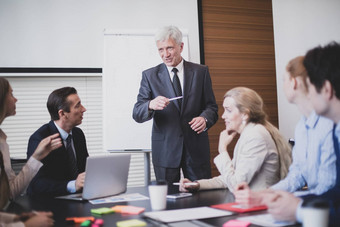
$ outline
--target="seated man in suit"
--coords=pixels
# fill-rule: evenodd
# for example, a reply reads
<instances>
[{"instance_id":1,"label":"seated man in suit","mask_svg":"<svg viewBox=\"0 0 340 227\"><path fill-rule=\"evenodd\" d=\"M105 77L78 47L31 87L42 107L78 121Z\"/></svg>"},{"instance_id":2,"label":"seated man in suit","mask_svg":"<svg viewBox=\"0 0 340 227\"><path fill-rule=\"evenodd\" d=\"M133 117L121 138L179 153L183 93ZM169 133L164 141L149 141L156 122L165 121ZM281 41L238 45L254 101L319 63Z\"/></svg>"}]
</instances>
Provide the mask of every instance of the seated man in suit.
<instances>
[{"instance_id":1,"label":"seated man in suit","mask_svg":"<svg viewBox=\"0 0 340 227\"><path fill-rule=\"evenodd\" d=\"M30 184L27 191L28 195L44 195L55 196L78 192L82 190L84 184L86 159L88 155L85 136L82 130L76 126L82 124L83 114L87 109L82 104L75 88L71 87L64 87L53 91L49 96L47 103L47 107L51 117L51 121L41 127L35 132L31 136L29 140L27 152L27 159L31 156L42 139L55 133L59 133L63 142L64 146L51 152L50 155L42 160L44 165L33 179Z\"/></svg>"}]
</instances>

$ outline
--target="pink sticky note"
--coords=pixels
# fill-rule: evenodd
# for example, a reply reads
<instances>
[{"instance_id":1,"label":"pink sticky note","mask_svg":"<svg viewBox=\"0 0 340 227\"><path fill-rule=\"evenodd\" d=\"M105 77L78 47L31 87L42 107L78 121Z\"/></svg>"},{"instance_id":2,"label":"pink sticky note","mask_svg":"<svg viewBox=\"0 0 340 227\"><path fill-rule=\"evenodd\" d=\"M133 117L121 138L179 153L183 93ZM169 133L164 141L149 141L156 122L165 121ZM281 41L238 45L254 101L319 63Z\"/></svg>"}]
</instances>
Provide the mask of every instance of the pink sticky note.
<instances>
[{"instance_id":1,"label":"pink sticky note","mask_svg":"<svg viewBox=\"0 0 340 227\"><path fill-rule=\"evenodd\" d=\"M146 208L131 206L125 206L127 207L123 207L121 210L121 213L124 214L138 214L142 213L145 209Z\"/></svg>"},{"instance_id":2,"label":"pink sticky note","mask_svg":"<svg viewBox=\"0 0 340 227\"><path fill-rule=\"evenodd\" d=\"M247 221L237 220L230 220L222 225L224 226L222 227L248 227L251 223Z\"/></svg>"},{"instance_id":3,"label":"pink sticky note","mask_svg":"<svg viewBox=\"0 0 340 227\"><path fill-rule=\"evenodd\" d=\"M121 212L123 208L127 207L127 205L117 205L111 208L111 209L115 211L115 212L119 212L120 213Z\"/></svg>"}]
</instances>

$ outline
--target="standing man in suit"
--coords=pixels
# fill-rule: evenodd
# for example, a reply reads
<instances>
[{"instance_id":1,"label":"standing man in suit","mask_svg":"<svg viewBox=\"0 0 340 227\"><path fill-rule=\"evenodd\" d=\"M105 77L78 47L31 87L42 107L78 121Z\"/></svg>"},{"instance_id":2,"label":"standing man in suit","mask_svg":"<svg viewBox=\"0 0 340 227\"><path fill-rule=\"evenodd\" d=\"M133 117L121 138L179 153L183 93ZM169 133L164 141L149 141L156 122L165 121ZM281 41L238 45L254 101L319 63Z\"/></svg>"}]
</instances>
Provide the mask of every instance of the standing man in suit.
<instances>
[{"instance_id":1,"label":"standing man in suit","mask_svg":"<svg viewBox=\"0 0 340 227\"><path fill-rule=\"evenodd\" d=\"M157 180L166 180L169 185L180 180L180 170L182 169L184 176L192 181L211 177L210 162L210 150L207 130L216 123L218 116L218 109L212 87L209 71L207 66L192 63L184 60L180 54L183 50L182 33L177 27L171 26L162 28L156 35L155 38L159 54L164 63L143 71L141 83L136 103L133 110L133 117L135 121L141 123L153 118L152 141L152 156L155 173ZM170 98L177 97L183 96L183 98L171 101Z\"/></svg>"},{"instance_id":2,"label":"standing man in suit","mask_svg":"<svg viewBox=\"0 0 340 227\"><path fill-rule=\"evenodd\" d=\"M53 151L45 158L42 161L44 165L33 179L30 184L27 191L28 195L44 195L55 196L78 192L82 189L84 184L86 159L88 155L85 136L82 130L76 126L82 124L83 114L87 109L82 104L75 88L71 87L64 87L53 91L49 96L47 103L47 107L51 117L51 121L41 127L35 132L31 136L28 143L27 158L31 156L42 139L52 134L59 133L64 145L60 148Z\"/></svg>"}]
</instances>

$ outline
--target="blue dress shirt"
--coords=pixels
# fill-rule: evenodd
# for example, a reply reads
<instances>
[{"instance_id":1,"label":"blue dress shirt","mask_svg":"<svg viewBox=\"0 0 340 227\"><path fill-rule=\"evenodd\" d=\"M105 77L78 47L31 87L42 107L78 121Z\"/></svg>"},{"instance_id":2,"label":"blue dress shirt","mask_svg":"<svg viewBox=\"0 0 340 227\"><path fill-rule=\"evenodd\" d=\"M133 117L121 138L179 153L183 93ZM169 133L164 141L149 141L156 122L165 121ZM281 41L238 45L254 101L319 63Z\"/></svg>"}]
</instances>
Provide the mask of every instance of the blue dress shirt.
<instances>
[{"instance_id":1,"label":"blue dress shirt","mask_svg":"<svg viewBox=\"0 0 340 227\"><path fill-rule=\"evenodd\" d=\"M329 119L319 116L313 111L308 118L302 117L298 123L295 130L295 144L292 151L293 161L289 169L287 177L271 187L276 190L284 190L290 192L294 192L300 189L306 185L307 185L309 190L298 192L298 195L314 194L318 195L327 191L335 185L336 179L336 156L334 152L332 133L334 123Z\"/></svg>"},{"instance_id":2,"label":"blue dress shirt","mask_svg":"<svg viewBox=\"0 0 340 227\"><path fill-rule=\"evenodd\" d=\"M330 206L330 211L329 226L336 227L340 226L340 184L336 184L335 186L326 192L318 196L316 195L310 195L304 196L301 198L305 201L317 198L321 198L326 200L329 202ZM337 125L334 129L334 133L336 137L334 139L334 144L336 143L340 146L340 123L339 121ZM297 207L296 216L298 221L302 223L302 211L301 204ZM337 177L340 177L340 153L338 150L337 153Z\"/></svg>"}]
</instances>

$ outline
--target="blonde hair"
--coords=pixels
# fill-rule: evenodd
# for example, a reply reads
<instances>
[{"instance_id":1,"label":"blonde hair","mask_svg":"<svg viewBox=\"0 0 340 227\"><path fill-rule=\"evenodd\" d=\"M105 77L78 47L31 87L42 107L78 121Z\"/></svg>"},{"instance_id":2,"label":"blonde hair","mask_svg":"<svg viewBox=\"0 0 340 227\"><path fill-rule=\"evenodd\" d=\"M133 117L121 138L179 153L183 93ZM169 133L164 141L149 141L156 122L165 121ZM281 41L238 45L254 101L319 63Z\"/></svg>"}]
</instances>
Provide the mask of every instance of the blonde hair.
<instances>
[{"instance_id":1,"label":"blonde hair","mask_svg":"<svg viewBox=\"0 0 340 227\"><path fill-rule=\"evenodd\" d=\"M10 89L10 85L7 79L3 77L0 77L0 124L2 123L6 116L7 110L6 100Z\"/></svg>"},{"instance_id":2,"label":"blonde hair","mask_svg":"<svg viewBox=\"0 0 340 227\"><path fill-rule=\"evenodd\" d=\"M278 153L279 160L280 166L280 178L283 179L287 175L289 167L292 161L291 154L291 147L281 134L278 129L267 120L267 115L263 109L263 101L261 97L254 90L244 87L236 87L226 92L223 98L229 97L233 98L235 102L236 106L241 113L248 115L247 123L251 122L257 124L261 124L267 129L275 143Z\"/></svg>"},{"instance_id":3,"label":"blonde hair","mask_svg":"<svg viewBox=\"0 0 340 227\"><path fill-rule=\"evenodd\" d=\"M10 188L8 179L7 174L5 171L5 170L2 151L0 149L0 210L2 210L7 204L9 200L10 196Z\"/></svg>"}]
</instances>

